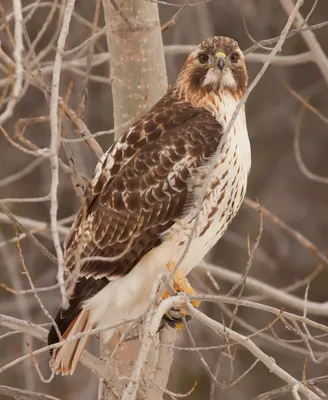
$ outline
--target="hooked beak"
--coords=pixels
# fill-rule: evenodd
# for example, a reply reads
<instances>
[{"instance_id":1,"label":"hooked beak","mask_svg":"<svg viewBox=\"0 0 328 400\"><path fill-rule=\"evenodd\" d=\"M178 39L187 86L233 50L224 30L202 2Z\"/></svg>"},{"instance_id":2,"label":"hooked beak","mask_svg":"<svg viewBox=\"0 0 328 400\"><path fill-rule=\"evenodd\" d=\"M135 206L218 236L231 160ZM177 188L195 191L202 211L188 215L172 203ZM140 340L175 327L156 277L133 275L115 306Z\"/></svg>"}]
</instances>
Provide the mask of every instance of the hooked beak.
<instances>
[{"instance_id":1,"label":"hooked beak","mask_svg":"<svg viewBox=\"0 0 328 400\"><path fill-rule=\"evenodd\" d=\"M217 52L215 55L216 64L220 71L222 72L226 65L226 54L222 52Z\"/></svg>"}]
</instances>

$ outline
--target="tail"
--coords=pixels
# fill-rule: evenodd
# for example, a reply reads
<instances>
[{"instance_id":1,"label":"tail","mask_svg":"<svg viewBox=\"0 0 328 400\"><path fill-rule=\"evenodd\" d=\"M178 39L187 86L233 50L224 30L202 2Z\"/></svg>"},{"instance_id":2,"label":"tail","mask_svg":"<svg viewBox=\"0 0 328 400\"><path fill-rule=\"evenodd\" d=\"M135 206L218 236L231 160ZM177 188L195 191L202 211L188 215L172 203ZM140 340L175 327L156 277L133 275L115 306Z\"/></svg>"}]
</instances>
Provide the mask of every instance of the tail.
<instances>
[{"instance_id":1,"label":"tail","mask_svg":"<svg viewBox=\"0 0 328 400\"><path fill-rule=\"evenodd\" d=\"M73 374L77 366L77 364L86 346L89 339L89 335L85 335L80 338L67 343L55 350L51 361L50 366L55 369L56 374L69 375ZM89 311L83 309L74 319L62 335L62 339L68 339L79 333L86 332L93 328L89 316ZM48 344L52 344L49 339L48 340ZM55 331L54 326L50 329ZM57 333L56 335L58 339ZM57 341L53 343L59 342Z\"/></svg>"},{"instance_id":2,"label":"tail","mask_svg":"<svg viewBox=\"0 0 328 400\"><path fill-rule=\"evenodd\" d=\"M88 331L94 327L90 317L90 311L84 307L84 303L88 298L92 297L104 287L108 284L108 279L103 279L95 280L82 278L77 283L75 287L73 296L70 300L70 304L67 310L60 309L55 319L57 325L63 339L68 339L77 334ZM51 352L53 356L51 362L50 366L54 368L57 374L68 375L74 373L78 362L88 342L89 335L85 335L80 338L67 343ZM52 326L48 336L48 345L58 343L60 340L54 326Z\"/></svg>"}]
</instances>

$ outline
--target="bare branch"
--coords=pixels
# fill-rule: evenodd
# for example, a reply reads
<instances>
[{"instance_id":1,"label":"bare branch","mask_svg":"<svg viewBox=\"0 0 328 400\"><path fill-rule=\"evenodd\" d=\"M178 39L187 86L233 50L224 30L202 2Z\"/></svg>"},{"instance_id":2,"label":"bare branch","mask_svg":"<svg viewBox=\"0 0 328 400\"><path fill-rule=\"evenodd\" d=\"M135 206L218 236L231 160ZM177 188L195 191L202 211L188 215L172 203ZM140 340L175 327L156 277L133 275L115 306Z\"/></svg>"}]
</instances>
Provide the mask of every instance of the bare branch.
<instances>
[{"instance_id":1,"label":"bare branch","mask_svg":"<svg viewBox=\"0 0 328 400\"><path fill-rule=\"evenodd\" d=\"M58 154L60 143L60 135L58 127L58 112L59 90L62 56L67 35L69 30L69 26L74 7L75 0L68 0L66 7L60 34L59 36L57 49L55 59L51 93L50 110L51 141L50 148L52 153L51 160L52 177L51 186L51 207L50 211L51 229L54 244L57 256L58 268L58 272L57 277L62 298L62 306L65 310L68 306L68 300L64 280L64 266L63 253L61 247L58 231L57 222L57 217L58 203L57 194L59 182L58 169L59 169Z\"/></svg>"},{"instance_id":2,"label":"bare branch","mask_svg":"<svg viewBox=\"0 0 328 400\"><path fill-rule=\"evenodd\" d=\"M310 62L314 62L312 54L310 51L294 55L276 55L271 59L270 64L275 65L287 66L291 66L308 63ZM165 45L165 53L170 55L181 54L188 54L195 49L196 45ZM269 56L268 54L252 53L248 53L245 58L249 62L256 62L263 63L267 60Z\"/></svg>"},{"instance_id":3,"label":"bare branch","mask_svg":"<svg viewBox=\"0 0 328 400\"><path fill-rule=\"evenodd\" d=\"M13 183L20 179L24 178L27 175L35 170L38 166L44 162L44 158L37 158L25 167L23 168L19 171L15 173L0 180L0 188Z\"/></svg>"},{"instance_id":4,"label":"bare branch","mask_svg":"<svg viewBox=\"0 0 328 400\"><path fill-rule=\"evenodd\" d=\"M308 169L303 160L302 157L300 146L300 141L301 129L302 121L304 113L304 107L302 107L298 120L296 123L294 139L294 148L297 164L300 170L304 175L306 177L312 181L324 184L328 184L328 177L323 177L316 174L315 174Z\"/></svg>"},{"instance_id":5,"label":"bare branch","mask_svg":"<svg viewBox=\"0 0 328 400\"><path fill-rule=\"evenodd\" d=\"M235 341L247 349L268 368L270 372L275 374L287 383L294 385L298 385L298 390L308 398L312 400L320 400L320 397L313 392L298 381L286 371L276 364L275 360L267 355L258 347L250 340L246 337L234 331L211 319L196 309L187 304L188 310L193 317L215 332L219 334L224 337L227 332L231 340Z\"/></svg>"},{"instance_id":6,"label":"bare branch","mask_svg":"<svg viewBox=\"0 0 328 400\"><path fill-rule=\"evenodd\" d=\"M301 35L308 46L311 52L313 60L317 65L320 70L322 75L328 85L328 59L325 54L320 45L314 33L310 30L305 30L300 32ZM287 14L288 16L293 11L294 5L292 0L280 0L280 4ZM307 27L307 23L299 12L297 12L295 18L294 23L297 28Z\"/></svg>"},{"instance_id":7,"label":"bare branch","mask_svg":"<svg viewBox=\"0 0 328 400\"><path fill-rule=\"evenodd\" d=\"M14 34L15 44L14 56L15 64L15 79L13 88L9 102L8 102L6 110L0 115L0 126L8 119L11 117L17 102L21 94L23 81L23 69L22 56L24 49L23 43L22 22L23 19L22 14L21 0L17 0L13 2L14 15L15 23L15 30Z\"/></svg>"},{"instance_id":8,"label":"bare branch","mask_svg":"<svg viewBox=\"0 0 328 400\"><path fill-rule=\"evenodd\" d=\"M273 214L267 209L261 205L261 209L264 217L267 218L274 223L289 236L293 238L298 241L301 245L310 251L321 261L322 261L325 266L328 266L328 260L327 256L316 247L314 243L313 243L302 235L302 234L295 230L290 227L285 223ZM257 204L249 198L245 198L244 203L249 207L255 210L257 209Z\"/></svg>"},{"instance_id":9,"label":"bare branch","mask_svg":"<svg viewBox=\"0 0 328 400\"><path fill-rule=\"evenodd\" d=\"M57 264L57 259L38 241L32 233L19 222L5 205L4 203L0 201L0 207L5 213L13 224L14 225L16 226L29 237L32 241L41 251L46 257L54 263Z\"/></svg>"},{"instance_id":10,"label":"bare branch","mask_svg":"<svg viewBox=\"0 0 328 400\"><path fill-rule=\"evenodd\" d=\"M19 389L7 386L1 385L0 386L0 393L6 396L12 397L13 398L17 400L37 400L35 399L44 400L60 400L56 397L55 397L42 393L38 393L26 390Z\"/></svg>"},{"instance_id":11,"label":"bare branch","mask_svg":"<svg viewBox=\"0 0 328 400\"><path fill-rule=\"evenodd\" d=\"M296 296L284 292L283 290L275 288L252 277L248 276L245 282L245 286L249 289L253 290L260 294L262 294L269 298L273 299L283 305L288 306L300 311L304 311L304 300ZM232 271L214 264L206 263L202 263L200 267L210 270L214 276L232 283L237 283L241 281L242 274ZM328 316L328 302L321 303L307 300L307 313L313 315Z\"/></svg>"}]
</instances>

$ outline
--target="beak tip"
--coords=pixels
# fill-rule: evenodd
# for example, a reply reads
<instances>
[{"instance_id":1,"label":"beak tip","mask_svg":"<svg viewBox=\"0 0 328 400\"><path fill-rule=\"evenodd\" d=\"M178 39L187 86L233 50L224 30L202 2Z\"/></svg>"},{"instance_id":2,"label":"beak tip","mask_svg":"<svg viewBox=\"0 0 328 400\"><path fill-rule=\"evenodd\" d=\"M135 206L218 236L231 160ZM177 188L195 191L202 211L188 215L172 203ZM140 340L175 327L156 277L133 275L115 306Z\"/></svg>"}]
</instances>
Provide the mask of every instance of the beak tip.
<instances>
[{"instance_id":1,"label":"beak tip","mask_svg":"<svg viewBox=\"0 0 328 400\"><path fill-rule=\"evenodd\" d=\"M222 72L225 66L225 60L224 62L223 58L219 58L217 61L217 66L221 72Z\"/></svg>"}]
</instances>

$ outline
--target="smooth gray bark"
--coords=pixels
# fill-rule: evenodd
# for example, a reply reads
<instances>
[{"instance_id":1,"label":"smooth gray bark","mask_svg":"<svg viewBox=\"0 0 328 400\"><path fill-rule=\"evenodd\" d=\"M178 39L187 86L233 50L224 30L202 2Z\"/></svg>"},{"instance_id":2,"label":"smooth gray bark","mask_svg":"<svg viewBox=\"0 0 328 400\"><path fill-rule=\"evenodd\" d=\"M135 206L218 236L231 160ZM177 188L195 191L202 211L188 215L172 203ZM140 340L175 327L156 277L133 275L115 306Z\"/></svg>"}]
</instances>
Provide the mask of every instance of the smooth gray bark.
<instances>
[{"instance_id":1,"label":"smooth gray bark","mask_svg":"<svg viewBox=\"0 0 328 400\"><path fill-rule=\"evenodd\" d=\"M115 128L119 128L116 134L116 139L125 129L122 125L136 119L141 116L164 95L167 89L167 79L162 38L159 19L157 3L141 0L125 0L119 10L115 9L113 0L103 0L107 31L107 40L110 56L110 75L112 82L112 87L114 118Z\"/></svg>"}]
</instances>

